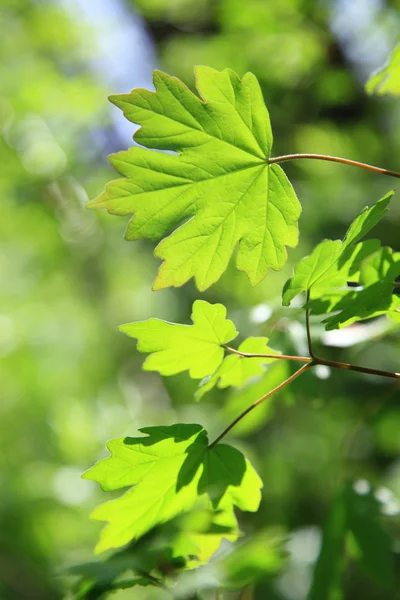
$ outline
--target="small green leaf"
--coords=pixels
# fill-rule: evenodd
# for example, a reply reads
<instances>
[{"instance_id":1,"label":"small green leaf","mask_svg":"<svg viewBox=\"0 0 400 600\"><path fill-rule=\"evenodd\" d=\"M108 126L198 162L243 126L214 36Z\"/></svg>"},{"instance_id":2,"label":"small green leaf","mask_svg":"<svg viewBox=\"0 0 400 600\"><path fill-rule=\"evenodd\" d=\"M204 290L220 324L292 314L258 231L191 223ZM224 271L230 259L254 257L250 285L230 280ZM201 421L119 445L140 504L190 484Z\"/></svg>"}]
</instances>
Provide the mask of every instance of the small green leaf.
<instances>
[{"instance_id":1,"label":"small green leaf","mask_svg":"<svg viewBox=\"0 0 400 600\"><path fill-rule=\"evenodd\" d=\"M227 356L215 372L209 377L201 382L196 393L196 399L199 400L216 385L222 389L230 386L237 387L241 387L251 378L264 373L264 365L273 362L275 358L250 358L232 354ZM268 338L262 337L249 337L238 348L239 352L255 354L280 354L280 352L273 350L267 346Z\"/></svg>"},{"instance_id":2,"label":"small green leaf","mask_svg":"<svg viewBox=\"0 0 400 600\"><path fill-rule=\"evenodd\" d=\"M153 319L119 326L120 330L130 336L138 339L138 351L152 353L145 361L143 368L147 370L157 371L166 376L172 375L188 370L191 377L197 379L205 377L213 373L223 361L224 353L223 345L235 338L238 334L232 321L226 319L226 308L220 304L211 304L202 300L196 300L193 305L192 317L193 325L191 326L171 323L157 319Z\"/></svg>"},{"instance_id":3,"label":"small green leaf","mask_svg":"<svg viewBox=\"0 0 400 600\"><path fill-rule=\"evenodd\" d=\"M280 271L287 259L286 246L296 246L298 239L298 220L301 208L292 187L279 165L268 165L272 143L272 135L268 112L256 77L249 72L241 79L229 69L220 72L208 67L196 67L196 85L199 96L194 95L180 80L159 71L154 72L155 92L139 89L128 94L110 97L111 101L121 108L128 119L142 126L134 135L135 141L149 149L134 147L110 157L110 162L125 178L111 182L100 197L89 203L90 207L105 208L113 215L134 215L128 226L126 240L145 238L162 242L156 247L155 255L164 260L154 284L154 289L182 285L193 276L200 291L206 289L220 277L225 270L237 245L238 249L236 261L238 269L245 271L254 286L264 278L269 267ZM157 152L152 149L175 151L175 155Z\"/></svg>"},{"instance_id":4,"label":"small green leaf","mask_svg":"<svg viewBox=\"0 0 400 600\"><path fill-rule=\"evenodd\" d=\"M393 253L391 248L384 247L365 260L360 267L360 283L362 287L358 290L343 291L334 302L332 297L329 306L325 306L325 312L336 312L323 321L328 329L342 328L354 322L374 317L395 311L398 304L398 298L393 293L394 282L400 274L400 253Z\"/></svg>"},{"instance_id":5,"label":"small green leaf","mask_svg":"<svg viewBox=\"0 0 400 600\"><path fill-rule=\"evenodd\" d=\"M121 497L100 506L92 514L93 519L108 522L96 548L97 552L119 547L139 538L156 526L192 509L198 502L204 508L233 513L234 506L246 511L256 511L260 501L261 481L253 468L240 452L232 447L220 443L209 450L207 434L200 425L181 424L172 426L143 428L139 430L148 436L112 441L108 447L112 456L99 462L82 476L86 479L97 481L107 490L130 486L134 486Z\"/></svg>"},{"instance_id":6,"label":"small green leaf","mask_svg":"<svg viewBox=\"0 0 400 600\"><path fill-rule=\"evenodd\" d=\"M386 64L369 78L365 85L366 90L368 94L379 94L377 95L391 94L396 96L400 95L400 45L397 45L393 51Z\"/></svg>"},{"instance_id":7,"label":"small green leaf","mask_svg":"<svg viewBox=\"0 0 400 600\"><path fill-rule=\"evenodd\" d=\"M304 291L315 289L321 290L339 285L343 285L346 281L348 273L355 261L360 261L365 255L365 248L372 250L371 246L355 245L362 238L381 220L387 211L387 207L394 192L392 191L385 196L370 208L366 207L356 218L349 228L343 241L324 240L313 250L312 254L304 258L295 266L293 276L285 284L283 294L283 305L288 306L295 296Z\"/></svg>"}]
</instances>

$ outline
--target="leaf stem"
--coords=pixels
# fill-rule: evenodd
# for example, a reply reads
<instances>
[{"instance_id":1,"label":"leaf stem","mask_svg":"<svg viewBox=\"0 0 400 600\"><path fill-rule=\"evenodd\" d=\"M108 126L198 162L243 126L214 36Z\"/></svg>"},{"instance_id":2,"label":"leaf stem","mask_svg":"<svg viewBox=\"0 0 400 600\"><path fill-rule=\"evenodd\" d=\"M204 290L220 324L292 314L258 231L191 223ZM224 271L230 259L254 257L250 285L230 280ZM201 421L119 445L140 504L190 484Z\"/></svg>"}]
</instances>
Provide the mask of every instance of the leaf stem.
<instances>
[{"instance_id":1,"label":"leaf stem","mask_svg":"<svg viewBox=\"0 0 400 600\"><path fill-rule=\"evenodd\" d=\"M311 356L313 360L315 357L312 346L311 330L310 325L310 309L306 307L306 328L307 338L308 348L310 356ZM306 305L307 307L310 299L310 290L307 290Z\"/></svg>"},{"instance_id":2,"label":"leaf stem","mask_svg":"<svg viewBox=\"0 0 400 600\"><path fill-rule=\"evenodd\" d=\"M301 375L312 366L314 365L314 361L311 361L304 365L289 377L274 388L258 399L240 414L218 437L209 445L209 449L211 449L223 439L237 423L241 421L245 416L270 397L288 385Z\"/></svg>"},{"instance_id":3,"label":"leaf stem","mask_svg":"<svg viewBox=\"0 0 400 600\"><path fill-rule=\"evenodd\" d=\"M321 154L298 153L296 154L291 154L268 158L268 164L272 164L301 159L309 159L327 161L339 163L364 169L372 172L394 177L400 178L400 173L353 160L344 158Z\"/></svg>"},{"instance_id":4,"label":"leaf stem","mask_svg":"<svg viewBox=\"0 0 400 600\"><path fill-rule=\"evenodd\" d=\"M287 355L283 354L261 354L245 353L227 346L223 347L230 352L245 358L261 358L282 359L308 363L312 360L310 357L300 356Z\"/></svg>"}]
</instances>

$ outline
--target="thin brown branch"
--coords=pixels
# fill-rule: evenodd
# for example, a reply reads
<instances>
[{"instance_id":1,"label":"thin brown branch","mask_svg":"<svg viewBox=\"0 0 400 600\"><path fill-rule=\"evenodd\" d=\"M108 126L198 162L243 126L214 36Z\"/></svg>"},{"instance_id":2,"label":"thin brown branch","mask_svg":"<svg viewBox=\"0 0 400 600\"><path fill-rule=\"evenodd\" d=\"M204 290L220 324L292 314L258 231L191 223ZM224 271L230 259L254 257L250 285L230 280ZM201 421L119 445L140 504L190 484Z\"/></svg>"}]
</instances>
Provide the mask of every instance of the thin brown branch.
<instances>
[{"instance_id":1,"label":"thin brown branch","mask_svg":"<svg viewBox=\"0 0 400 600\"><path fill-rule=\"evenodd\" d=\"M309 159L333 162L356 167L376 173L398 178L400 178L400 173L353 160L344 158L321 154L298 153L300 154L292 154L269 158L267 163L272 164L301 159Z\"/></svg>"},{"instance_id":2,"label":"thin brown branch","mask_svg":"<svg viewBox=\"0 0 400 600\"><path fill-rule=\"evenodd\" d=\"M400 373L365 367L355 365L347 363L325 359L318 357L314 357L314 364L320 364L328 366L335 368L349 370L369 374L391 378L400 379Z\"/></svg>"},{"instance_id":3,"label":"thin brown branch","mask_svg":"<svg viewBox=\"0 0 400 600\"><path fill-rule=\"evenodd\" d=\"M315 357L312 346L311 330L310 325L310 309L306 307L306 323L307 341L309 353L312 358L314 358ZM308 305L310 298L310 292L308 289L307 294L306 301L306 305Z\"/></svg>"},{"instance_id":4,"label":"thin brown branch","mask_svg":"<svg viewBox=\"0 0 400 600\"><path fill-rule=\"evenodd\" d=\"M209 445L209 449L211 449L223 439L231 430L235 425L239 422L248 414L258 406L273 395L288 385L296 379L312 366L314 365L314 362L309 362L301 367L293 374L288 378L274 388L258 399L240 414L218 437Z\"/></svg>"},{"instance_id":5,"label":"thin brown branch","mask_svg":"<svg viewBox=\"0 0 400 600\"><path fill-rule=\"evenodd\" d=\"M227 346L223 347L230 352L240 356L244 358L263 358L278 359L282 359L300 362L308 363L312 360L310 357L289 355L281 354L269 354L245 353Z\"/></svg>"}]
</instances>

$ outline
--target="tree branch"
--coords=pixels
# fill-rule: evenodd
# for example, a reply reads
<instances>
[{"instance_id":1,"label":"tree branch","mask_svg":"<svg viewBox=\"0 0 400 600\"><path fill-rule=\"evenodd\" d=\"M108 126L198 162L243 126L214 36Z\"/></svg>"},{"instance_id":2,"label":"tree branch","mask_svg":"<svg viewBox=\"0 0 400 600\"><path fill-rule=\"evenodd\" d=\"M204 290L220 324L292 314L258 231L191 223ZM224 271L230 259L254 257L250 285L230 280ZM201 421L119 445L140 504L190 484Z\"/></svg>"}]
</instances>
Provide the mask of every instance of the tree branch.
<instances>
[{"instance_id":1,"label":"tree branch","mask_svg":"<svg viewBox=\"0 0 400 600\"><path fill-rule=\"evenodd\" d=\"M400 379L400 373L394 372L371 368L359 366L347 363L325 359L318 357L314 357L314 364L320 364L340 369L350 370L358 372L380 376L397 379Z\"/></svg>"},{"instance_id":2,"label":"tree branch","mask_svg":"<svg viewBox=\"0 0 400 600\"><path fill-rule=\"evenodd\" d=\"M238 422L239 422L248 414L263 402L276 393L288 385L301 375L312 366L313 366L314 362L309 362L301 367L293 374L288 378L274 388L258 399L239 415L217 438L209 445L209 449L211 449L223 439Z\"/></svg>"}]
</instances>

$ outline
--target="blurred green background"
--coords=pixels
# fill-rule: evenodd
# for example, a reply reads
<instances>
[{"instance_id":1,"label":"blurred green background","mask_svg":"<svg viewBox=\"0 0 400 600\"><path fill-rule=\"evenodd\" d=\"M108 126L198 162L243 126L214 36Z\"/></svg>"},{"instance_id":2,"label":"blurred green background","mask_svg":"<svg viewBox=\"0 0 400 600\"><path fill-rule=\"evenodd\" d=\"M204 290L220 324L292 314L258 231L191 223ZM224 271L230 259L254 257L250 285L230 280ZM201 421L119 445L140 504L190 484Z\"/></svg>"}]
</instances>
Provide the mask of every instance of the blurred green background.
<instances>
[{"instance_id":1,"label":"blurred green background","mask_svg":"<svg viewBox=\"0 0 400 600\"><path fill-rule=\"evenodd\" d=\"M292 366L279 364L260 382L236 393L216 391L197 405L193 403L194 383L185 375L163 380L155 374L141 372L142 357L136 353L134 343L116 331L116 325L153 316L187 323L193 300L200 296L191 283L182 289L150 292L158 263L148 242L127 243L122 239L126 220L88 211L84 207L114 175L106 160L108 153L129 147L134 129L107 100L107 94L128 92L132 87L151 87L151 69L159 67L193 85L193 64L255 72L261 83L274 128L274 155L298 152L336 154L400 171L400 100L366 96L363 85L371 71L381 65L399 38L400 2L379 0L131 0L2 0L0 14L0 196L0 275L0 600L49 600L66 597L69 582L59 575L65 567L90 559L101 525L88 520L88 514L106 496L79 475L105 453L106 440L134 433L139 426L185 421L203 423L213 437L257 395L283 378ZM230 435L230 440L247 453L264 479L264 495L259 513L243 518L243 530L277 529L290 537L286 566L277 577L260 579L256 598L302 600L306 597L326 515L341 479L368 480L378 489L388 523L400 550L400 412L398 383L350 373L333 373L323 368L301 379L267 406L263 406ZM285 165L303 206L300 242L281 273L271 272L263 283L252 289L244 274L231 269L202 298L223 302L243 335L267 335L273 348L304 354L306 341L300 310L280 308L280 292L295 262L324 237L342 237L349 222L365 204L371 204L397 183L393 180L334 164L301 161ZM390 321L380 319L328 335L313 320L313 332L327 357L398 371L400 355L399 332ZM346 578L346 598L380 599L382 592L367 575L354 568ZM373 233L399 251L400 202L395 195L390 214ZM117 600L149 597L136 590L115 593Z\"/></svg>"}]
</instances>

